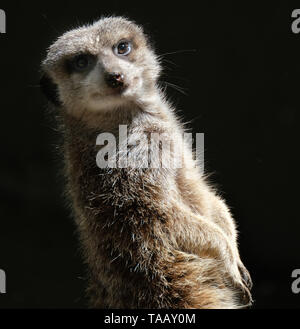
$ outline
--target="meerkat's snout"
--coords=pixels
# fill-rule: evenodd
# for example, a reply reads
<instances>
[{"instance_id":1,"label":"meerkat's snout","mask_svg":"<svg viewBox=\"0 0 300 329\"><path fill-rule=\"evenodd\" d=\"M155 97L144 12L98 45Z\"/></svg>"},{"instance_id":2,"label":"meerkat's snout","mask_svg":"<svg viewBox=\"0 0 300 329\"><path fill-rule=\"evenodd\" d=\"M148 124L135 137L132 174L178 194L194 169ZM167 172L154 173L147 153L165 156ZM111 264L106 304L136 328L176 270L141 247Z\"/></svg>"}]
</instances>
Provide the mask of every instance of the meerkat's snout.
<instances>
[{"instance_id":1,"label":"meerkat's snout","mask_svg":"<svg viewBox=\"0 0 300 329\"><path fill-rule=\"evenodd\" d=\"M119 89L123 89L124 85L124 75L120 73L111 73L107 72L106 74L105 72L105 81L108 86L115 89L117 88Z\"/></svg>"}]
</instances>

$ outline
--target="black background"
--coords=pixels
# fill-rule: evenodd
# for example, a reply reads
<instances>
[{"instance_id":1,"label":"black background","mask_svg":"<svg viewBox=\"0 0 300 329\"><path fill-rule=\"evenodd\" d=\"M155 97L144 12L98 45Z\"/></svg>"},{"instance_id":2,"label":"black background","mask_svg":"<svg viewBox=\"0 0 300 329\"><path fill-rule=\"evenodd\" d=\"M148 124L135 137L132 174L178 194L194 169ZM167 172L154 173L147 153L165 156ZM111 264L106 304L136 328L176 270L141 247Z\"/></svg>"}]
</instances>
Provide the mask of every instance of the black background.
<instances>
[{"instance_id":1,"label":"black background","mask_svg":"<svg viewBox=\"0 0 300 329\"><path fill-rule=\"evenodd\" d=\"M38 87L40 62L45 56L47 47L66 30L98 19L101 15L116 14L125 15L143 25L152 38L159 54L181 50L191 50L164 56L165 73L161 79L183 87L187 96L168 88L167 93L193 131L205 133L205 151L206 171L212 173L210 180L219 187L232 210L240 231L240 247L242 258L253 276L255 308L287 308L300 306L300 296L291 293L292 270L300 267L298 196L299 188L297 183L298 125L296 114L299 110L300 36L291 32L292 10L300 7L300 3L283 2L223 1L181 1L177 3L169 1L103 1L66 1L39 3L26 1L21 4L1 1L0 7L7 12L7 34L0 34L0 142L0 267L7 273L7 294L0 296L0 307L23 307L69 308L86 307L84 273L73 222L64 206L62 195L62 182L58 173L60 160L55 151L58 136L53 123L45 114L45 101Z\"/></svg>"}]
</instances>

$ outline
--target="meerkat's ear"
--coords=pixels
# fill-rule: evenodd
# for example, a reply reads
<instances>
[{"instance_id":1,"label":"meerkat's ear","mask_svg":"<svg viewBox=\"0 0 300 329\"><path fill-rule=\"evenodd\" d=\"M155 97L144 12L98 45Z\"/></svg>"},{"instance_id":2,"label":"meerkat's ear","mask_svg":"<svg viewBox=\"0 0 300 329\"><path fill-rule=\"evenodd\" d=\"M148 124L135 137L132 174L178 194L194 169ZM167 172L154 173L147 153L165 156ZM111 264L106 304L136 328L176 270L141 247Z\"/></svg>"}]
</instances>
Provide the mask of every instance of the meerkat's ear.
<instances>
[{"instance_id":1,"label":"meerkat's ear","mask_svg":"<svg viewBox=\"0 0 300 329\"><path fill-rule=\"evenodd\" d=\"M61 102L59 98L58 89L57 85L56 85L47 73L43 73L43 74L40 80L40 86L42 91L49 101L53 104L58 107L62 105Z\"/></svg>"}]
</instances>

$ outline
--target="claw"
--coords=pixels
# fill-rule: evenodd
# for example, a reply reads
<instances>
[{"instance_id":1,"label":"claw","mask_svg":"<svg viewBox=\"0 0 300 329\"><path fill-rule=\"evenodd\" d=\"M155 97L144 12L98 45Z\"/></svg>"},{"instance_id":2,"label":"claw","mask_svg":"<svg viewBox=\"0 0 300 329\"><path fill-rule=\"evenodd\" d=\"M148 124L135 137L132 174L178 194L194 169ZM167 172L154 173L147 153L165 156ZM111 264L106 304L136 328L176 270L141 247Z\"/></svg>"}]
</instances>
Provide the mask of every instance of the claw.
<instances>
[{"instance_id":1,"label":"claw","mask_svg":"<svg viewBox=\"0 0 300 329\"><path fill-rule=\"evenodd\" d=\"M235 266L236 270L234 273L231 271L232 275L231 276L231 283L234 288L238 293L240 301L244 308L245 307L250 306L254 302L253 301L250 290L252 287L252 281L250 275L248 271L243 264L239 261L236 267Z\"/></svg>"},{"instance_id":2,"label":"claw","mask_svg":"<svg viewBox=\"0 0 300 329\"><path fill-rule=\"evenodd\" d=\"M245 266L242 263L238 265L239 270L242 278L242 280L246 287L250 290L252 289L253 283L250 275L248 271Z\"/></svg>"}]
</instances>

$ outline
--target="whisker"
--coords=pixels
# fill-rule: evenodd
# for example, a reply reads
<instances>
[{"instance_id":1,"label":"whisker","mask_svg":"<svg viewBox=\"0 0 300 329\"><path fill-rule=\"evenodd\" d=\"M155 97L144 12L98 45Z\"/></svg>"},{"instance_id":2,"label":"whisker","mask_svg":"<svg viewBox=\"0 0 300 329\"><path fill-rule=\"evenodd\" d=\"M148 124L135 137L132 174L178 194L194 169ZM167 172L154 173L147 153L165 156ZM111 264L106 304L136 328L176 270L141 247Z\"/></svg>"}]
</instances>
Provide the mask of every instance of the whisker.
<instances>
[{"instance_id":1,"label":"whisker","mask_svg":"<svg viewBox=\"0 0 300 329\"><path fill-rule=\"evenodd\" d=\"M164 53L159 55L158 58L169 55L182 53L189 52L197 52L197 49L185 49L183 50L179 50L177 51Z\"/></svg>"},{"instance_id":2,"label":"whisker","mask_svg":"<svg viewBox=\"0 0 300 329\"><path fill-rule=\"evenodd\" d=\"M61 31L58 31L52 23L51 23L46 14L42 13L40 13L44 20L48 23L48 27L50 27L55 33L59 33Z\"/></svg>"},{"instance_id":3,"label":"whisker","mask_svg":"<svg viewBox=\"0 0 300 329\"><path fill-rule=\"evenodd\" d=\"M163 58L162 61L163 62L164 62L168 63L177 67L179 67L179 65L169 60Z\"/></svg>"},{"instance_id":4,"label":"whisker","mask_svg":"<svg viewBox=\"0 0 300 329\"><path fill-rule=\"evenodd\" d=\"M165 85L170 87L179 92L185 95L186 97L187 95L187 93L186 93L184 88L180 87L177 85L166 81L162 81Z\"/></svg>"},{"instance_id":5,"label":"whisker","mask_svg":"<svg viewBox=\"0 0 300 329\"><path fill-rule=\"evenodd\" d=\"M191 82L190 81L189 79L178 76L172 75L168 75L168 77L173 78L187 82Z\"/></svg>"}]
</instances>

